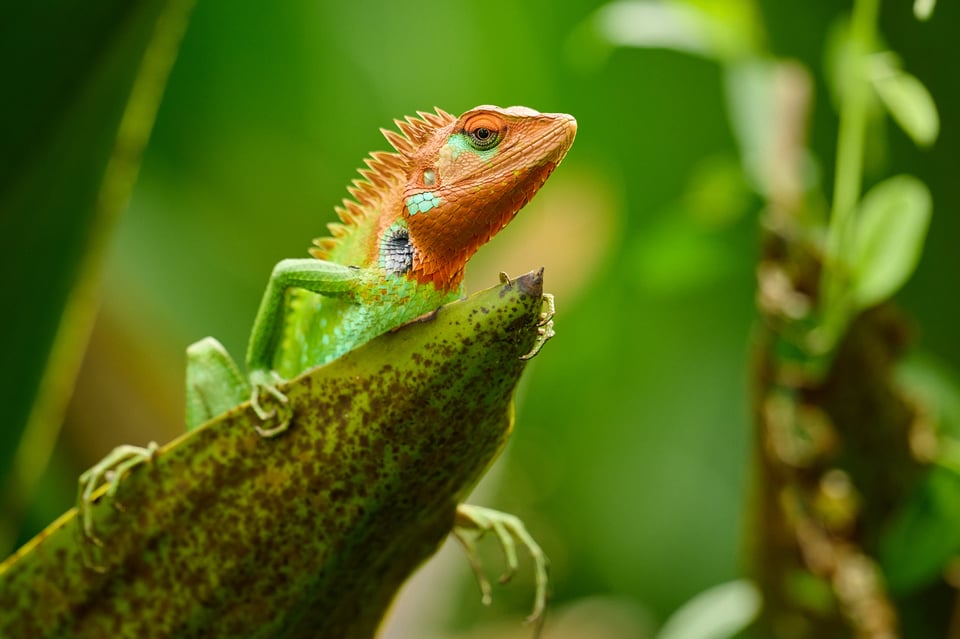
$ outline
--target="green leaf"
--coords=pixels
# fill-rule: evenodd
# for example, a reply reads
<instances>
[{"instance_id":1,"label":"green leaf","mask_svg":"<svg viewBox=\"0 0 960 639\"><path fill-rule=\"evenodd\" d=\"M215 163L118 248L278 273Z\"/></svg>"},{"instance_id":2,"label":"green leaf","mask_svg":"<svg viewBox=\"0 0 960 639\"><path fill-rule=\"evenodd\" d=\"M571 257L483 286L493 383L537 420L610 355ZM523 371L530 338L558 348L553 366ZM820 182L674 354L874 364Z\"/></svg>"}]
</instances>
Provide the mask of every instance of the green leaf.
<instances>
[{"instance_id":1,"label":"green leaf","mask_svg":"<svg viewBox=\"0 0 960 639\"><path fill-rule=\"evenodd\" d=\"M864 197L859 207L849 259L852 273L852 292L854 301L859 308L870 307L892 296L911 276L920 258L932 210L931 196L926 186L915 177L900 174L875 185Z\"/></svg>"},{"instance_id":2,"label":"green leaf","mask_svg":"<svg viewBox=\"0 0 960 639\"><path fill-rule=\"evenodd\" d=\"M881 538L880 558L889 585L897 592L908 592L939 578L948 562L960 552L960 458L957 439L960 435L960 385L953 372L931 357L914 355L896 365L896 379L904 393L920 406L928 423L930 442L919 450L923 457L933 457L935 464L904 503Z\"/></svg>"},{"instance_id":3,"label":"green leaf","mask_svg":"<svg viewBox=\"0 0 960 639\"><path fill-rule=\"evenodd\" d=\"M937 108L932 96L923 84L914 76L900 69L895 56L889 53L882 53L871 57L871 81L880 100L892 117L905 132L920 146L928 146L934 143L938 136L940 124Z\"/></svg>"},{"instance_id":4,"label":"green leaf","mask_svg":"<svg viewBox=\"0 0 960 639\"><path fill-rule=\"evenodd\" d=\"M502 448L513 426L512 398L528 353L540 335L542 302L542 271L483 291L375 339L324 366L309 371L283 386L295 414L290 429L278 437L262 438L254 430L259 421L247 402L162 447L153 459L126 474L114 498L100 490L92 510L95 532L104 546L80 540L76 510L69 511L0 566L0 637L200 636L205 637L333 637L352 639L372 636L400 584L433 552L451 529L456 509Z\"/></svg>"},{"instance_id":5,"label":"green leaf","mask_svg":"<svg viewBox=\"0 0 960 639\"><path fill-rule=\"evenodd\" d=\"M772 158L779 140L775 128L777 124L777 91L782 89L782 75L785 67L775 62L750 58L726 67L724 77L728 116L739 147L745 173L757 190L765 195L769 195Z\"/></svg>"},{"instance_id":6,"label":"green leaf","mask_svg":"<svg viewBox=\"0 0 960 639\"><path fill-rule=\"evenodd\" d=\"M945 363L939 361L928 354L922 355L912 352L908 358L898 363L896 370L897 382L905 389L907 396L913 398L923 406L924 417L932 422L933 431L938 439L960 440L960 380L954 371L949 369Z\"/></svg>"},{"instance_id":7,"label":"green leaf","mask_svg":"<svg viewBox=\"0 0 960 639\"><path fill-rule=\"evenodd\" d=\"M936 5L936 0L915 0L914 5L914 14L917 19L921 21L926 21L931 17Z\"/></svg>"},{"instance_id":8,"label":"green leaf","mask_svg":"<svg viewBox=\"0 0 960 639\"><path fill-rule=\"evenodd\" d=\"M828 25L823 46L824 76L831 100L834 108L839 108L848 87L857 79L854 74L856 70L851 49L849 15L841 14Z\"/></svg>"},{"instance_id":9,"label":"green leaf","mask_svg":"<svg viewBox=\"0 0 960 639\"><path fill-rule=\"evenodd\" d=\"M880 560L888 584L893 591L901 593L908 592L924 585L941 575L948 561L960 552L960 475L940 467L933 467L927 476L910 497L881 539Z\"/></svg>"},{"instance_id":10,"label":"green leaf","mask_svg":"<svg viewBox=\"0 0 960 639\"><path fill-rule=\"evenodd\" d=\"M744 630L756 617L760 610L761 598L757 589L750 581L738 580L712 587L698 594L687 602L668 619L658 634L656 639L725 639L736 635Z\"/></svg>"},{"instance_id":11,"label":"green leaf","mask_svg":"<svg viewBox=\"0 0 960 639\"><path fill-rule=\"evenodd\" d=\"M761 41L758 15L750 3L732 3L724 1L702 2L677 1L668 3L648 0L619 0L602 6L593 17L596 31L611 45L645 48L664 48L718 60L724 62L742 58L759 50Z\"/></svg>"}]
</instances>

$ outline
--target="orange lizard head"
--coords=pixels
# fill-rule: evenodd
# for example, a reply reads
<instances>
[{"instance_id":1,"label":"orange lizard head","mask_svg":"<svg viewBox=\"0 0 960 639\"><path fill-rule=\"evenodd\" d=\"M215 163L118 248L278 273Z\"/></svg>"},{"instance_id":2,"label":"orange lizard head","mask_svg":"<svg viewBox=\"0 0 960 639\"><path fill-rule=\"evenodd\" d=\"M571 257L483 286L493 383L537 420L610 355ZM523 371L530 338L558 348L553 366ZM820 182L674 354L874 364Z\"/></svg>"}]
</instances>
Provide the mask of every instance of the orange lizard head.
<instances>
[{"instance_id":1,"label":"orange lizard head","mask_svg":"<svg viewBox=\"0 0 960 639\"><path fill-rule=\"evenodd\" d=\"M310 251L315 257L377 266L389 274L403 275L447 292L459 289L466 261L486 242L507 224L538 190L571 147L576 133L577 123L571 115L539 112L525 107L478 106L457 118L441 110L395 121L401 133L383 129L383 133L398 153L374 152L366 161L368 168L359 170L364 179L355 181L349 190L353 198L345 200L338 212L344 224L330 224L332 237L315 240L317 247Z\"/></svg>"},{"instance_id":2,"label":"orange lizard head","mask_svg":"<svg viewBox=\"0 0 960 639\"><path fill-rule=\"evenodd\" d=\"M427 126L398 122L411 144L404 144L391 135L387 137L408 160L407 180L402 192L400 218L406 225L412 249L411 276L422 282L432 282L438 289L451 290L460 286L466 261L484 244L507 224L538 190L572 145L576 131L576 119L566 114L541 113L525 107L479 106L442 125L435 121L447 115L438 109L438 117L421 114Z\"/></svg>"}]
</instances>

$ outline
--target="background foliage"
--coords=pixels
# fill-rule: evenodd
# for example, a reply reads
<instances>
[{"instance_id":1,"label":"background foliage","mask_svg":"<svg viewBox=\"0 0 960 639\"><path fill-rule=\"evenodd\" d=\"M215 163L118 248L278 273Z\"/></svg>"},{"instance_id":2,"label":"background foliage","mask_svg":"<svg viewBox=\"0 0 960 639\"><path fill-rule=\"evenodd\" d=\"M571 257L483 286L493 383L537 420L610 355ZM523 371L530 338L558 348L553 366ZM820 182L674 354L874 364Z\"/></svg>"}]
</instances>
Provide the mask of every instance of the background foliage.
<instances>
[{"instance_id":1,"label":"background foliage","mask_svg":"<svg viewBox=\"0 0 960 639\"><path fill-rule=\"evenodd\" d=\"M814 77L808 181L829 195L838 130L827 72L830 33L851 7L846 2L688 2L710 12L723 29L682 47L670 24L647 18L606 23L599 2L534 2L394 3L366 0L344 3L201 0L196 7L160 108L133 197L109 248L98 317L51 465L35 492L21 535L21 542L73 503L75 476L116 444L168 440L182 431L184 347L208 333L240 355L269 270L280 258L303 255L310 239L321 234L366 152L387 147L377 129L404 115L438 106L457 113L484 102L574 113L581 128L571 155L529 208L470 265L470 290L494 284L498 270L519 273L546 264L546 288L557 293L557 336L534 362L521 389L517 430L505 457L476 500L521 515L553 560L556 636L644 636L691 596L744 574L744 530L748 504L752 432L748 400L748 355L754 312L757 222L762 203L743 157L742 130L731 124L733 103L757 98L730 79L729 61L753 49L800 61ZM934 215L919 269L898 297L914 318L920 347L954 369L960 368L960 298L953 293L960 268L956 145L960 77L948 63L959 45L949 32L960 17L956 3L941 3L930 22L915 21L910 3L887 3L881 8L881 33L938 101L941 133L933 148L919 150L893 123L879 121L869 130L866 181L906 171L923 179L933 194ZM393 632L434 622L437 633L505 621L504 636L524 631L514 623L528 605L529 583L497 590L493 612L482 609L463 558L448 553L404 597ZM48 311L14 302L13 326L49 320ZM29 263L3 264L6 278L28 278ZM457 605L438 605L437 583L457 584L444 591ZM625 46L625 36L647 30L643 46Z\"/></svg>"}]
</instances>

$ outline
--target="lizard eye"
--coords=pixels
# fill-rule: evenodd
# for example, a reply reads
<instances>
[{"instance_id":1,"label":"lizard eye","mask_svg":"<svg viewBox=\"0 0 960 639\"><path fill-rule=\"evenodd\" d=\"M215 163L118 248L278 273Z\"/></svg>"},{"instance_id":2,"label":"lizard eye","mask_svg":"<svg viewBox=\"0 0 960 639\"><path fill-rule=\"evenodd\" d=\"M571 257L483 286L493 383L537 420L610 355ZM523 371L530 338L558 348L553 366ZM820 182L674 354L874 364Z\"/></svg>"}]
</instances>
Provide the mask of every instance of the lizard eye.
<instances>
[{"instance_id":1,"label":"lizard eye","mask_svg":"<svg viewBox=\"0 0 960 639\"><path fill-rule=\"evenodd\" d=\"M464 132L472 146L478 150L488 150L495 147L502 139L503 132L506 128L500 120L489 114L480 114L465 123Z\"/></svg>"}]
</instances>

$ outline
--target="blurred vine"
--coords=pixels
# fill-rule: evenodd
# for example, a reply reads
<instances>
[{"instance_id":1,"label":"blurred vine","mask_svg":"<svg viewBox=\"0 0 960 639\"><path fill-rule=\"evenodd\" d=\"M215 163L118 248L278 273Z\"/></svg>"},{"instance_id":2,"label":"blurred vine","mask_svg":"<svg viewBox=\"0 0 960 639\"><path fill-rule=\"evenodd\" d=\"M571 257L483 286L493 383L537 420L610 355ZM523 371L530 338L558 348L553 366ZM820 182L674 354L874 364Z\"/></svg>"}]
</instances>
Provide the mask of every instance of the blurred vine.
<instances>
[{"instance_id":1,"label":"blurred vine","mask_svg":"<svg viewBox=\"0 0 960 639\"><path fill-rule=\"evenodd\" d=\"M953 589L946 580L960 541L960 516L960 476L954 475L951 411L959 396L948 375L911 351L911 323L890 301L917 267L932 213L932 195L922 180L910 175L876 176L869 155L884 147L885 119L893 120L918 146L929 147L938 137L940 121L933 97L885 45L878 27L880 0L855 0L849 18L840 21L825 40L825 73L839 119L832 195L822 184L807 139L813 92L812 74L805 66L770 54L759 12L752 3L694 2L614 2L595 13L591 29L601 35L590 64L602 58L609 47L668 48L718 62L725 77L729 120L740 147L743 176L763 199L757 297L760 325L754 340L753 401L757 440L748 562L764 603L753 631L762 637L941 637L953 613ZM935 2L917 1L913 10L918 20L930 19ZM744 605L742 620L750 618L750 607Z\"/></svg>"},{"instance_id":2,"label":"blurred vine","mask_svg":"<svg viewBox=\"0 0 960 639\"><path fill-rule=\"evenodd\" d=\"M954 615L953 588L946 579L951 560L960 548L956 534L944 541L940 530L956 528L960 483L945 484L935 464L946 425L937 423L935 405L925 402L933 375L920 384L902 372L921 365L910 358L912 339L909 321L889 300L912 274L920 258L932 210L932 197L924 182L908 174L884 177L863 193L865 156L882 133L882 118L889 116L919 146L935 142L940 122L932 97L919 81L901 68L896 54L884 49L878 29L879 0L856 0L849 21L840 26L827 54L839 120L835 177L828 221L821 223L808 211L810 193L773 194L762 222L764 229L758 273L758 303L762 324L755 346L755 416L757 423L756 507L752 529L753 569L766 603L758 627L760 635L786 638L816 636L877 638L942 636ZM802 145L807 107L801 107L780 137ZM930 16L932 3L916 3L918 17ZM904 580L905 566L925 566L921 573ZM802 73L791 76L802 85L806 82Z\"/></svg>"}]
</instances>

